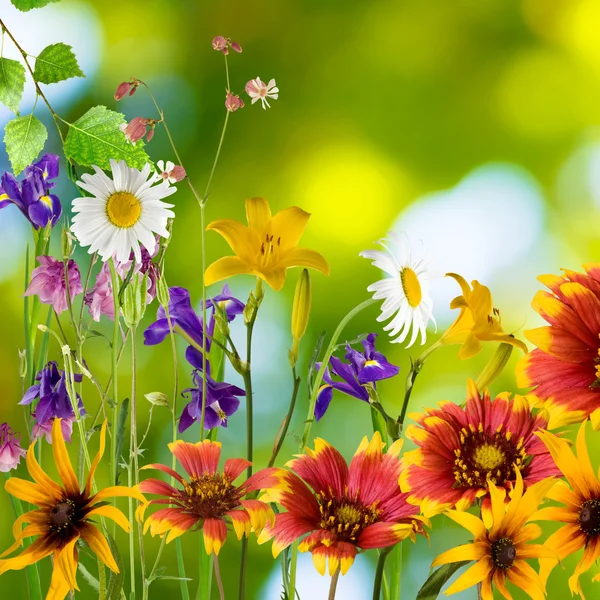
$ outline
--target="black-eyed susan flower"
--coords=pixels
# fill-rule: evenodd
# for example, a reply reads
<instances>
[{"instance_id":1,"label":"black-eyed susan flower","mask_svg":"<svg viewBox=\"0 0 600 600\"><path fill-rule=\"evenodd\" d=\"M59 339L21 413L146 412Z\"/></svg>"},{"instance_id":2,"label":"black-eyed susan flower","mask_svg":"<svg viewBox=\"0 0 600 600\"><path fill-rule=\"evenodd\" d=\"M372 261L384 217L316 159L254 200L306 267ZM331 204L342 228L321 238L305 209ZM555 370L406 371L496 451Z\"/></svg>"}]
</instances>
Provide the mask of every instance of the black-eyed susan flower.
<instances>
[{"instance_id":1,"label":"black-eyed susan flower","mask_svg":"<svg viewBox=\"0 0 600 600\"><path fill-rule=\"evenodd\" d=\"M430 320L435 324L432 309L432 302L428 288L428 265L424 256L411 248L406 236L402 239L390 231L388 239L382 239L378 243L384 250L368 250L361 252L360 256L371 260L373 265L386 273L387 277L372 284L366 289L370 292L374 292L373 299L377 300L382 299L381 313L376 319L381 322L392 318L384 328L394 338L391 342L400 343L405 341L412 329L412 334L407 347L412 346L420 333L421 344L425 343L427 326Z\"/></svg>"},{"instance_id":2,"label":"black-eyed susan flower","mask_svg":"<svg viewBox=\"0 0 600 600\"><path fill-rule=\"evenodd\" d=\"M268 202L263 198L252 198L245 201L248 226L233 220L226 219L214 221L207 226L207 230L214 230L225 238L236 256L223 257L209 265L204 274L205 284L209 285L235 275L242 274L256 275L262 279L277 292L283 287L287 268L299 266L315 269L329 275L329 267L324 257L316 251L298 247L299 241L311 215L298 207L287 208L272 216Z\"/></svg>"},{"instance_id":3,"label":"black-eyed susan flower","mask_svg":"<svg viewBox=\"0 0 600 600\"><path fill-rule=\"evenodd\" d=\"M435 559L432 566L437 566L462 561L477 561L444 592L449 595L462 591L474 585L481 584L481 600L493 600L493 587L499 590L503 597L508 599L512 598L506 586L507 580L520 588L534 600L543 600L545 595L544 586L538 574L525 560L553 556L554 552L543 545L530 543L541 535L541 528L535 523L526 523L531 519L548 490L555 484L555 479L546 479L531 486L524 494L522 477L518 474L512 500L507 505L503 490L490 483L489 489L491 500L492 522L488 528L481 519L468 512L449 510L445 514L473 534L473 542L454 548L443 553Z\"/></svg>"},{"instance_id":4,"label":"black-eyed susan flower","mask_svg":"<svg viewBox=\"0 0 600 600\"><path fill-rule=\"evenodd\" d=\"M440 339L440 343L445 345L462 344L458 354L459 359L468 359L480 353L482 342L502 342L514 346L527 353L527 349L524 343L503 331L499 311L493 307L492 298L489 288L474 280L471 288L463 277L454 273L448 273L447 276L454 278L460 287L463 294L453 299L450 305L451 309L460 309L459 316Z\"/></svg>"},{"instance_id":5,"label":"black-eyed susan flower","mask_svg":"<svg viewBox=\"0 0 600 600\"><path fill-rule=\"evenodd\" d=\"M585 274L565 270L563 276L543 275L538 278L551 291L538 291L531 305L550 325L524 332L526 336L537 347L517 364L517 384L522 387L533 387L532 394L550 414L549 428L553 429L565 425L580 422L590 416L594 430L600 430L600 363L600 263L584 264Z\"/></svg>"},{"instance_id":6,"label":"black-eyed susan flower","mask_svg":"<svg viewBox=\"0 0 600 600\"><path fill-rule=\"evenodd\" d=\"M551 557L540 560L540 575L545 584L550 573L558 561L579 550L584 548L583 556L577 565L573 574L569 579L569 587L572 593L583 595L579 581L580 575L586 572L600 556L600 482L595 474L590 461L585 439L586 422L583 422L579 429L576 442L576 456L567 442L546 431L537 433L551 453L556 463L570 485L560 482L548 493L548 497L563 504L563 506L542 508L536 515L536 520L547 520L566 524L548 538L545 544L556 552L556 558ZM599 576L594 576L595 582Z\"/></svg>"},{"instance_id":7,"label":"black-eyed susan flower","mask_svg":"<svg viewBox=\"0 0 600 600\"><path fill-rule=\"evenodd\" d=\"M409 493L409 501L419 504L424 515L430 517L451 508L466 510L479 498L483 498L482 508L486 522L490 514L488 485L496 484L506 494L512 490L517 477L521 475L526 485L560 474L550 454L534 433L546 427L547 421L542 413L533 416L527 398L516 395L512 399L508 393L499 394L493 401L486 389L481 395L474 382L469 379L466 405L462 407L448 401L439 403L439 408L426 410L423 414L408 415L419 424L407 427L406 436L419 447L404 454L405 467L400 480L402 490Z\"/></svg>"},{"instance_id":8,"label":"black-eyed susan flower","mask_svg":"<svg viewBox=\"0 0 600 600\"><path fill-rule=\"evenodd\" d=\"M252 531L259 533L268 521L274 522L273 510L263 501L252 499L243 499L245 495L259 488L273 479L265 476L265 472L258 472L237 487L233 483L250 464L247 460L239 458L226 460L222 474L217 471L221 449L221 443L207 440L193 444L179 440L168 447L190 477L185 479L170 467L160 464L148 464L142 469L156 469L164 472L177 480L182 487L178 488L158 479L148 479L140 483L140 489L145 493L162 496L152 500L148 504L167 504L171 506L158 510L146 519L144 533L149 529L152 535L166 535L167 543L193 528L202 529L206 553L218 554L226 539L228 522L232 523L238 539ZM141 505L139 515L143 515L146 505Z\"/></svg>"},{"instance_id":9,"label":"black-eyed susan flower","mask_svg":"<svg viewBox=\"0 0 600 600\"><path fill-rule=\"evenodd\" d=\"M307 454L299 456L288 463L290 469L265 469L265 476L274 476L276 483L266 488L262 500L279 503L287 512L277 513L274 527L267 526L259 537L259 544L273 539L272 551L275 557L294 541L308 534L300 543L299 551L312 553L313 561L320 574L324 575L328 564L331 576L340 568L342 574L346 573L360 550L389 547L408 537L414 540L417 533L425 535L423 523L428 521L418 515L418 511L406 501L406 494L402 494L397 482L401 467L399 456L403 440L396 441L384 455L381 435L377 431L370 442L364 437L349 466L338 451L322 439L315 438L315 450L307 449Z\"/></svg>"},{"instance_id":10,"label":"black-eyed susan flower","mask_svg":"<svg viewBox=\"0 0 600 600\"><path fill-rule=\"evenodd\" d=\"M76 578L78 559L77 541L81 538L106 566L114 572L119 570L106 539L100 530L92 520L104 517L112 519L128 532L131 525L122 512L113 506L107 505L105 501L113 497L126 496L146 501L137 489L120 486L109 487L94 494L92 490L94 474L103 455L105 446L106 421L102 426L100 437L100 448L91 466L83 491L80 487L68 456L60 422L57 417L52 426L52 447L54 459L62 484L58 484L43 471L35 457L35 441L29 448L26 455L27 468L35 483L17 478L10 478L5 485L5 489L14 496L39 507L20 516L15 522L13 528L15 543L1 555L4 556L15 551L26 537L39 536L23 551L15 557L0 559L0 575L8 570L22 569L51 554L54 558L54 567L49 591L46 600L63 600L70 590L78 589Z\"/></svg>"}]
</instances>

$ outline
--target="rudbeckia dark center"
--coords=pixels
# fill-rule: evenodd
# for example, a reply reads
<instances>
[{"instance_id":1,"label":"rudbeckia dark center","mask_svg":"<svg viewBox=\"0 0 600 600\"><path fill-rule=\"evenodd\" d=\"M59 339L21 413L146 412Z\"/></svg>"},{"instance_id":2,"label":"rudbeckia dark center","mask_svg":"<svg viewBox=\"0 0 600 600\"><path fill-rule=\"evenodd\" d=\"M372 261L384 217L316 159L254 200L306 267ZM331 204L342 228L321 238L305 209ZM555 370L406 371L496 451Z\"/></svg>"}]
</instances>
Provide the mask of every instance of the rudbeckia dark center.
<instances>
[{"instance_id":1,"label":"rudbeckia dark center","mask_svg":"<svg viewBox=\"0 0 600 600\"><path fill-rule=\"evenodd\" d=\"M220 474L204 475L198 478L194 477L184 484L184 489L177 501L191 513L202 519L209 518L218 518L239 505L239 491L227 478Z\"/></svg>"},{"instance_id":2,"label":"rudbeckia dark center","mask_svg":"<svg viewBox=\"0 0 600 600\"><path fill-rule=\"evenodd\" d=\"M455 449L454 474L456 482L455 487L487 487L489 482L499 485L503 485L507 481L515 478L515 469L523 471L526 466L527 456L522 439L515 444L512 439L511 432L498 431L491 435L483 431L482 424L477 430L471 425L469 430L463 428L460 433L460 447Z\"/></svg>"},{"instance_id":3,"label":"rudbeckia dark center","mask_svg":"<svg viewBox=\"0 0 600 600\"><path fill-rule=\"evenodd\" d=\"M366 507L359 502L346 498L331 498L322 493L317 496L321 517L320 527L325 530L337 534L340 539L344 541L355 542L362 531L367 527L377 521L380 513L375 507Z\"/></svg>"},{"instance_id":4,"label":"rudbeckia dark center","mask_svg":"<svg viewBox=\"0 0 600 600\"><path fill-rule=\"evenodd\" d=\"M73 524L76 508L74 503L70 500L66 500L54 506L51 510L49 524L52 531L56 533L64 530Z\"/></svg>"},{"instance_id":5,"label":"rudbeckia dark center","mask_svg":"<svg viewBox=\"0 0 600 600\"><path fill-rule=\"evenodd\" d=\"M579 525L581 530L589 536L600 534L600 500L587 500L582 506L579 515Z\"/></svg>"},{"instance_id":6,"label":"rudbeckia dark center","mask_svg":"<svg viewBox=\"0 0 600 600\"><path fill-rule=\"evenodd\" d=\"M516 550L514 545L509 538L501 538L492 544L492 559L496 567L502 569L507 569L512 566L516 558Z\"/></svg>"}]
</instances>

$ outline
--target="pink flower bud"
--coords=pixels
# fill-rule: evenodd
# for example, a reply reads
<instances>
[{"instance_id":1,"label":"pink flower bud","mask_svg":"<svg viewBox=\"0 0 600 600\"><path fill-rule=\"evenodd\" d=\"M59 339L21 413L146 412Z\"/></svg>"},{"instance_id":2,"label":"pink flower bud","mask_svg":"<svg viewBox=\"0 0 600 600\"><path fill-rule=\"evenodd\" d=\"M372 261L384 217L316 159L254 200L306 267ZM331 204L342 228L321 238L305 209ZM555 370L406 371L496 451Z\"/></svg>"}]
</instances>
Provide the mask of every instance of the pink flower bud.
<instances>
[{"instance_id":1,"label":"pink flower bud","mask_svg":"<svg viewBox=\"0 0 600 600\"><path fill-rule=\"evenodd\" d=\"M118 87L114 95L115 100L118 101L122 99L126 94L130 93L130 95L136 90L130 90L131 86L132 85L128 82L122 82Z\"/></svg>"},{"instance_id":2,"label":"pink flower bud","mask_svg":"<svg viewBox=\"0 0 600 600\"><path fill-rule=\"evenodd\" d=\"M139 140L143 138L146 133L146 127L147 123L146 119L140 117L136 117L132 119L125 129L125 134L128 140L133 144L134 144Z\"/></svg>"},{"instance_id":3,"label":"pink flower bud","mask_svg":"<svg viewBox=\"0 0 600 600\"><path fill-rule=\"evenodd\" d=\"M173 181L178 182L182 180L186 177L186 172L184 168L181 166L177 165L170 171L169 175L170 179L175 180Z\"/></svg>"},{"instance_id":4,"label":"pink flower bud","mask_svg":"<svg viewBox=\"0 0 600 600\"><path fill-rule=\"evenodd\" d=\"M153 137L155 132L155 128L153 125L149 130L146 137L146 141L149 143Z\"/></svg>"},{"instance_id":5,"label":"pink flower bud","mask_svg":"<svg viewBox=\"0 0 600 600\"><path fill-rule=\"evenodd\" d=\"M240 44L236 42L232 42L230 45L230 46L234 51L238 53L242 53L242 48Z\"/></svg>"},{"instance_id":6,"label":"pink flower bud","mask_svg":"<svg viewBox=\"0 0 600 600\"><path fill-rule=\"evenodd\" d=\"M225 104L226 109L230 112L234 112L239 109L244 107L244 103L240 97L236 95L234 95L230 92L228 92L226 97Z\"/></svg>"},{"instance_id":7,"label":"pink flower bud","mask_svg":"<svg viewBox=\"0 0 600 600\"><path fill-rule=\"evenodd\" d=\"M131 89L129 93L129 96L133 96L136 91L139 84L138 83L131 85Z\"/></svg>"},{"instance_id":8,"label":"pink flower bud","mask_svg":"<svg viewBox=\"0 0 600 600\"><path fill-rule=\"evenodd\" d=\"M227 49L227 40L222 36L216 36L212 41L212 46L214 50L219 51L225 52Z\"/></svg>"}]
</instances>

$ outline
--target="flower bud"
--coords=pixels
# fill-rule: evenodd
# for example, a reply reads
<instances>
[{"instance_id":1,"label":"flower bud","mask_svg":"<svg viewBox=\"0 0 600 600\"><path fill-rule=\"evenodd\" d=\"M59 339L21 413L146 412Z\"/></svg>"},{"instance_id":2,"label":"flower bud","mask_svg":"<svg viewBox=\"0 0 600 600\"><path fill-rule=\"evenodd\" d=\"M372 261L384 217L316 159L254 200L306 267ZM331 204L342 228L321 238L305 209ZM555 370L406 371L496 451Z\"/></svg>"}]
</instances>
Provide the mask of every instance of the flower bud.
<instances>
[{"instance_id":1,"label":"flower bud","mask_svg":"<svg viewBox=\"0 0 600 600\"><path fill-rule=\"evenodd\" d=\"M222 36L217 36L213 38L212 42L212 46L215 51L220 51L226 53L227 47L227 40Z\"/></svg>"},{"instance_id":2,"label":"flower bud","mask_svg":"<svg viewBox=\"0 0 600 600\"><path fill-rule=\"evenodd\" d=\"M239 109L244 107L244 103L242 99L238 96L234 95L229 91L226 96L225 105L226 109L230 112L234 112Z\"/></svg>"},{"instance_id":3,"label":"flower bud","mask_svg":"<svg viewBox=\"0 0 600 600\"><path fill-rule=\"evenodd\" d=\"M159 392L150 392L152 393L145 394L145 398L153 405L158 406L170 407L168 400L168 398L165 393Z\"/></svg>"},{"instance_id":4,"label":"flower bud","mask_svg":"<svg viewBox=\"0 0 600 600\"><path fill-rule=\"evenodd\" d=\"M72 235L67 227L63 224L61 232L61 243L62 255L64 260L68 260L71 255L73 251Z\"/></svg>"},{"instance_id":5,"label":"flower bud","mask_svg":"<svg viewBox=\"0 0 600 600\"><path fill-rule=\"evenodd\" d=\"M162 307L167 307L169 303L170 299L170 295L168 285L163 273L157 280L156 291L156 296L159 302Z\"/></svg>"},{"instance_id":6,"label":"flower bud","mask_svg":"<svg viewBox=\"0 0 600 600\"><path fill-rule=\"evenodd\" d=\"M26 357L27 353L26 350L20 350L18 351L19 357L19 375L21 379L24 379L27 375L27 361Z\"/></svg>"},{"instance_id":7,"label":"flower bud","mask_svg":"<svg viewBox=\"0 0 600 600\"><path fill-rule=\"evenodd\" d=\"M129 141L134 144L138 141L143 138L146 133L147 120L141 117L136 117L127 124L122 124L120 127Z\"/></svg>"},{"instance_id":8,"label":"flower bud","mask_svg":"<svg viewBox=\"0 0 600 600\"><path fill-rule=\"evenodd\" d=\"M487 387L499 376L506 365L511 355L513 347L511 344L505 343L500 343L495 352L478 377L476 381L477 389L481 392Z\"/></svg>"},{"instance_id":9,"label":"flower bud","mask_svg":"<svg viewBox=\"0 0 600 600\"><path fill-rule=\"evenodd\" d=\"M298 349L299 343L306 331L311 308L312 296L310 275L307 269L303 269L296 286L293 304L291 328L293 339L293 346L291 352L291 359L294 365L298 357Z\"/></svg>"},{"instance_id":10,"label":"flower bud","mask_svg":"<svg viewBox=\"0 0 600 600\"><path fill-rule=\"evenodd\" d=\"M118 101L122 99L126 95L129 93L131 95L135 90L135 86L133 90L131 89L132 85L128 82L123 82L118 86L114 96L115 100Z\"/></svg>"},{"instance_id":11,"label":"flower bud","mask_svg":"<svg viewBox=\"0 0 600 600\"><path fill-rule=\"evenodd\" d=\"M153 137L155 132L155 127L153 124L149 129L149 130L146 136L146 141L149 143Z\"/></svg>"},{"instance_id":12,"label":"flower bud","mask_svg":"<svg viewBox=\"0 0 600 600\"><path fill-rule=\"evenodd\" d=\"M175 165L171 171L170 170L169 177L172 179L176 182L182 181L186 176L186 172L184 168L183 167L179 165Z\"/></svg>"},{"instance_id":13,"label":"flower bud","mask_svg":"<svg viewBox=\"0 0 600 600\"><path fill-rule=\"evenodd\" d=\"M231 42L230 46L234 51L238 53L242 53L242 48L240 44L236 42Z\"/></svg>"},{"instance_id":14,"label":"flower bud","mask_svg":"<svg viewBox=\"0 0 600 600\"><path fill-rule=\"evenodd\" d=\"M137 327L144 315L146 307L148 275L148 272L143 276L137 274L132 277L124 292L124 295L122 308L124 320L127 326L131 329Z\"/></svg>"}]
</instances>

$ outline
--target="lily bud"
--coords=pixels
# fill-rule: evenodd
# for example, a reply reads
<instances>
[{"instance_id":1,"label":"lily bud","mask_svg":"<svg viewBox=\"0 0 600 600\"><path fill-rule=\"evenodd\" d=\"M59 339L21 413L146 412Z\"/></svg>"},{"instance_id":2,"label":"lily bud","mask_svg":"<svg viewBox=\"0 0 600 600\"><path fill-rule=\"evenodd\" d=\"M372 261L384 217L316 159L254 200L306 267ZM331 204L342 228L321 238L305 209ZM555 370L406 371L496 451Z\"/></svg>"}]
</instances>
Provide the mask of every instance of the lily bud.
<instances>
[{"instance_id":1,"label":"lily bud","mask_svg":"<svg viewBox=\"0 0 600 600\"><path fill-rule=\"evenodd\" d=\"M480 392L491 384L500 374L506 365L511 355L513 347L511 344L505 343L500 343L496 350L496 351L482 371L476 381L477 388Z\"/></svg>"},{"instance_id":2,"label":"lily bud","mask_svg":"<svg viewBox=\"0 0 600 600\"><path fill-rule=\"evenodd\" d=\"M145 398L153 405L158 406L170 407L168 400L168 398L165 393L159 392L150 392L152 393L145 394Z\"/></svg>"},{"instance_id":3,"label":"lily bud","mask_svg":"<svg viewBox=\"0 0 600 600\"><path fill-rule=\"evenodd\" d=\"M170 294L167 282L163 274L157 279L156 293L159 302L162 307L167 307L169 303L170 299Z\"/></svg>"},{"instance_id":4,"label":"lily bud","mask_svg":"<svg viewBox=\"0 0 600 600\"><path fill-rule=\"evenodd\" d=\"M312 296L310 275L307 269L304 269L297 283L293 303L291 328L293 339L293 344L290 356L291 363L294 367L298 357L298 347L300 341L305 334L308 323L311 308Z\"/></svg>"},{"instance_id":5,"label":"lily bud","mask_svg":"<svg viewBox=\"0 0 600 600\"><path fill-rule=\"evenodd\" d=\"M137 327L144 315L146 307L147 292L148 272L142 277L138 274L133 276L126 289L125 289L122 309L125 322L130 329Z\"/></svg>"},{"instance_id":6,"label":"lily bud","mask_svg":"<svg viewBox=\"0 0 600 600\"><path fill-rule=\"evenodd\" d=\"M69 259L73 251L72 235L67 227L63 226L61 232L61 247L64 261Z\"/></svg>"}]
</instances>

